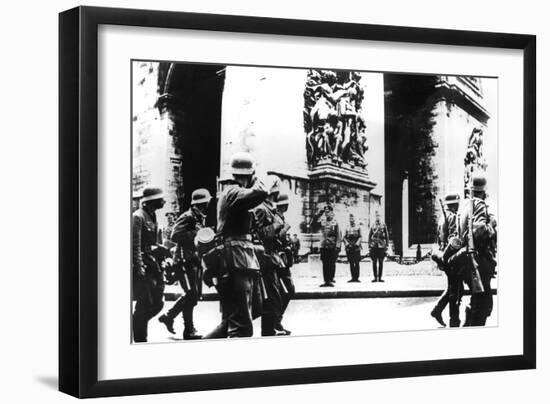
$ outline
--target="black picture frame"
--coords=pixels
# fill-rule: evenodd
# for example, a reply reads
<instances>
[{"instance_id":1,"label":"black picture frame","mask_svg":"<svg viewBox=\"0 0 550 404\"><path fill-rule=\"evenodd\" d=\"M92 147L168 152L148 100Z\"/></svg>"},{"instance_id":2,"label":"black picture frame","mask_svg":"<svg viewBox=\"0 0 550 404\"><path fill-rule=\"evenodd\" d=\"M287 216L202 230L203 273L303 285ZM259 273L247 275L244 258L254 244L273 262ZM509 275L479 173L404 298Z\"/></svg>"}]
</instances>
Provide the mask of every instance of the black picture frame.
<instances>
[{"instance_id":1,"label":"black picture frame","mask_svg":"<svg viewBox=\"0 0 550 404\"><path fill-rule=\"evenodd\" d=\"M535 368L536 362L536 121L536 36L526 35L358 24L144 10L79 7L60 13L59 21L59 235L59 390L77 397L95 397L313 383L525 369ZM308 368L306 372L301 368L215 374L98 381L98 281L98 105L98 28L99 24L269 34L448 45L519 49L523 51L524 74L523 79L523 204L523 320L523 354L508 356Z\"/></svg>"}]
</instances>

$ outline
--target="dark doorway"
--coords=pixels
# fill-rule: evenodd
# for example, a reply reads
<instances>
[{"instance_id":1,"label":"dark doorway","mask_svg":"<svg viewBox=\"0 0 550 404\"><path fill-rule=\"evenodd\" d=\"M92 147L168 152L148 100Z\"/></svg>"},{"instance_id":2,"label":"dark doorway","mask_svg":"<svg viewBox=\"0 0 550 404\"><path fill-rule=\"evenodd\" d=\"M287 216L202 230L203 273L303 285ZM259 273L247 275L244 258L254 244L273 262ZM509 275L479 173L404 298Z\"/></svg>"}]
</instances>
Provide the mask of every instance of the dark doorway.
<instances>
[{"instance_id":1,"label":"dark doorway","mask_svg":"<svg viewBox=\"0 0 550 404\"><path fill-rule=\"evenodd\" d=\"M434 174L432 158L436 146L433 141L432 130L434 123L433 109L436 101L435 92L437 80L436 76L396 74L385 74L384 75L385 111L385 152L386 170L385 174L386 202L386 221L398 254L402 254L404 249L414 244L432 243L435 239L436 227L434 220L435 205ZM409 246L402 246L403 204L403 182L406 177L409 182L409 198L408 202L409 222Z\"/></svg>"},{"instance_id":2,"label":"dark doorway","mask_svg":"<svg viewBox=\"0 0 550 404\"><path fill-rule=\"evenodd\" d=\"M166 76L166 84L165 91L171 98L170 104L174 118L173 138L176 152L181 157L180 174L181 181L178 190L181 210L187 209L190 205L192 191L198 188L207 188L213 197L207 219L207 225L216 226L216 194L220 163L222 98L225 76L225 66L219 65L169 64Z\"/></svg>"}]
</instances>

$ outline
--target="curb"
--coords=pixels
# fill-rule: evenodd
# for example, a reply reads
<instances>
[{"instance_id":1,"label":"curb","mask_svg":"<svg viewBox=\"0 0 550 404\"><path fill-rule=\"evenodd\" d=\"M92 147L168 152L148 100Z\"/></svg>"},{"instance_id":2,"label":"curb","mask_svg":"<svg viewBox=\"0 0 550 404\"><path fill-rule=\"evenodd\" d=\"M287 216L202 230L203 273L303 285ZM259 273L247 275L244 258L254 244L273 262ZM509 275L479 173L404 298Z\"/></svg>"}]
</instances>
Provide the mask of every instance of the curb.
<instances>
[{"instance_id":1,"label":"curb","mask_svg":"<svg viewBox=\"0 0 550 404\"><path fill-rule=\"evenodd\" d=\"M404 290L382 291L297 291L292 299L295 300L321 299L358 298L409 298L432 297L440 297L444 291L443 289L426 289L424 290ZM210 292L203 294L200 300L205 301L219 301L218 294ZM182 294L169 292L164 294L165 301L176 301ZM497 290L492 288L492 294L496 296ZM471 295L470 291L465 291L464 296Z\"/></svg>"}]
</instances>

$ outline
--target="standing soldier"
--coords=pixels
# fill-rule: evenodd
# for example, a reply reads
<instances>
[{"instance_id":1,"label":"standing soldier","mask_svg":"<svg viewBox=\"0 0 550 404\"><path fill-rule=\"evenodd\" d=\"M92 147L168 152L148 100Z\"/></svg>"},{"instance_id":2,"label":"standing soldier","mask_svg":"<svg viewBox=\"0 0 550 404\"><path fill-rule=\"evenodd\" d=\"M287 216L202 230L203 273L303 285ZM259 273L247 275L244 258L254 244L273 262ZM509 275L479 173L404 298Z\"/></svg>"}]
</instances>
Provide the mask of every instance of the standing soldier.
<instances>
[{"instance_id":1,"label":"standing soldier","mask_svg":"<svg viewBox=\"0 0 550 404\"><path fill-rule=\"evenodd\" d=\"M218 232L224 240L224 267L218 270L217 279L217 287L221 302L222 310L222 323L208 336L212 338L229 337L249 337L253 335L252 312L252 305L254 286L260 267L251 236L251 219L249 211L257 206L265 200L268 194L264 186L254 175L255 171L253 160L249 153L241 152L233 155L230 164L233 181L222 193L219 199L217 208L218 218Z\"/></svg>"},{"instance_id":2,"label":"standing soldier","mask_svg":"<svg viewBox=\"0 0 550 404\"><path fill-rule=\"evenodd\" d=\"M281 242L279 246L279 255L283 258L284 266L278 270L279 277L283 291L282 296L282 309L274 330L283 335L290 335L292 331L286 330L282 324L283 316L287 308L290 301L295 296L295 287L291 275L290 269L294 262L294 246L288 238L288 231L291 227L285 221L284 214L288 209L289 199L287 194L280 194L277 201L277 210L279 215L284 223L283 227L279 233L279 238Z\"/></svg>"},{"instance_id":3,"label":"standing soldier","mask_svg":"<svg viewBox=\"0 0 550 404\"><path fill-rule=\"evenodd\" d=\"M369 254L371 258L374 278L371 282L385 282L382 280L383 268L383 264L386 253L388 247L389 239L387 228L381 221L379 212L376 212L375 219L375 224L371 228L369 232L368 242L369 246Z\"/></svg>"},{"instance_id":4,"label":"standing soldier","mask_svg":"<svg viewBox=\"0 0 550 404\"><path fill-rule=\"evenodd\" d=\"M466 317L464 326L484 326L492 311L493 303L491 284L491 279L496 275L496 221L493 216L489 214L486 202L486 178L482 175L473 175L472 182L471 197L465 201L460 217L460 231L466 244L473 239L475 259L482 287L479 293L472 292L470 307L466 309Z\"/></svg>"},{"instance_id":5,"label":"standing soldier","mask_svg":"<svg viewBox=\"0 0 550 404\"><path fill-rule=\"evenodd\" d=\"M356 225L354 215L350 213L349 218L349 226L346 230L343 239L348 260L350 267L351 279L347 282L360 282L359 278L360 274L361 248L362 236L360 227Z\"/></svg>"},{"instance_id":6,"label":"standing soldier","mask_svg":"<svg viewBox=\"0 0 550 404\"><path fill-rule=\"evenodd\" d=\"M205 227L207 209L211 199L211 195L207 189L202 188L193 191L191 201L191 207L180 216L175 223L171 235L171 240L177 243L174 260L174 264L181 269L177 276L184 293L167 313L159 317L159 321L165 324L168 331L173 334L175 333L173 326L174 319L179 313L183 314L184 327L183 338L187 340L201 338L194 326L193 312L201 293L202 280L200 259L195 243L195 237L198 230Z\"/></svg>"},{"instance_id":7,"label":"standing soldier","mask_svg":"<svg viewBox=\"0 0 550 404\"><path fill-rule=\"evenodd\" d=\"M322 262L324 283L319 286L321 287L334 287L335 278L336 263L341 246L341 232L338 224L334 218L334 214L332 206L327 204L324 209L316 214L313 219L313 223L321 223L321 241L320 256ZM325 217L324 220L319 220L324 213Z\"/></svg>"},{"instance_id":8,"label":"standing soldier","mask_svg":"<svg viewBox=\"0 0 550 404\"><path fill-rule=\"evenodd\" d=\"M460 246L460 240L457 239L458 233L458 216L457 214L460 201L460 194L450 194L445 197L445 205L438 223L438 241L440 252L432 255L432 259L437 263L440 269L446 273L448 282L447 288L431 312L431 316L435 318L441 326L447 326L443 320L442 315L444 309L449 303L449 317L450 327L460 327L459 311L460 301L463 291L462 279L456 266L450 266L448 259L452 253L457 251ZM453 245L449 246L450 242Z\"/></svg>"},{"instance_id":9,"label":"standing soldier","mask_svg":"<svg viewBox=\"0 0 550 404\"><path fill-rule=\"evenodd\" d=\"M261 332L262 336L271 336L278 335L275 328L282 312L282 293L280 281L278 276L279 272L285 265L279 253L281 245L280 235L284 230L284 219L278 214L275 202L277 200L280 190L280 179L276 176L270 175L267 180L267 185L270 191L266 199L253 210L254 220L254 229L255 235L263 247L264 251L260 259L260 263L261 281L266 292L262 306L261 324L262 328Z\"/></svg>"},{"instance_id":10,"label":"standing soldier","mask_svg":"<svg viewBox=\"0 0 550 404\"><path fill-rule=\"evenodd\" d=\"M148 321L160 312L163 306L164 281L161 264L163 264L159 255L154 253L159 249L159 233L155 211L164 207L163 191L159 188L149 187L144 189L140 203L141 207L133 213L132 222L132 245L133 257L132 261L133 273L133 291L136 302L132 320L133 336L134 342L147 342L147 335Z\"/></svg>"}]
</instances>

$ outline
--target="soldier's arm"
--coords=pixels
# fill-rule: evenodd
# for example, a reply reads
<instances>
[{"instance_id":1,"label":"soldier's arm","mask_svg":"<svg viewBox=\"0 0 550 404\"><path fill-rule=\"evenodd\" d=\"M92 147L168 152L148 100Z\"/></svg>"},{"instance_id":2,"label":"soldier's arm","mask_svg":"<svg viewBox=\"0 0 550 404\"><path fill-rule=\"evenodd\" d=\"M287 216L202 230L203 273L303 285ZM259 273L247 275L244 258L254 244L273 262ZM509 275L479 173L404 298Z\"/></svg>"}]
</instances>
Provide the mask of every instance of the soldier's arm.
<instances>
[{"instance_id":1,"label":"soldier's arm","mask_svg":"<svg viewBox=\"0 0 550 404\"><path fill-rule=\"evenodd\" d=\"M268 213L263 209L256 209L254 212L255 221L257 232L259 236L262 240L268 239L272 239L276 237L278 232L282 227L282 225L277 223L268 223Z\"/></svg>"},{"instance_id":2,"label":"soldier's arm","mask_svg":"<svg viewBox=\"0 0 550 404\"><path fill-rule=\"evenodd\" d=\"M344 247L347 247L349 243L349 238L348 240L349 234L349 233L348 229L346 229L343 236L342 240L344 244Z\"/></svg>"},{"instance_id":3,"label":"soldier's arm","mask_svg":"<svg viewBox=\"0 0 550 404\"><path fill-rule=\"evenodd\" d=\"M319 224L319 221L321 217L324 213L324 210L319 210L312 218L312 219L310 223L310 227L315 225Z\"/></svg>"},{"instance_id":4,"label":"soldier's arm","mask_svg":"<svg viewBox=\"0 0 550 404\"><path fill-rule=\"evenodd\" d=\"M191 216L186 214L182 214L178 219L175 224L172 230L171 236L171 240L179 244L182 244L192 242L194 239L196 231L196 220Z\"/></svg>"},{"instance_id":5,"label":"soldier's arm","mask_svg":"<svg viewBox=\"0 0 550 404\"><path fill-rule=\"evenodd\" d=\"M362 232L360 226L358 230L359 232L359 237L358 237L356 245L361 246L362 242Z\"/></svg>"},{"instance_id":6,"label":"soldier's arm","mask_svg":"<svg viewBox=\"0 0 550 404\"><path fill-rule=\"evenodd\" d=\"M339 250L341 248L342 238L342 234L339 226L337 222L335 225L336 239L336 248Z\"/></svg>"},{"instance_id":7,"label":"soldier's arm","mask_svg":"<svg viewBox=\"0 0 550 404\"><path fill-rule=\"evenodd\" d=\"M228 198L230 208L238 210L248 210L252 209L257 206L265 200L267 196L267 192L261 184L257 182L253 187L249 188L234 188L230 190L232 198Z\"/></svg>"},{"instance_id":8,"label":"soldier's arm","mask_svg":"<svg viewBox=\"0 0 550 404\"><path fill-rule=\"evenodd\" d=\"M144 265L142 260L141 241L142 234L143 220L140 215L134 215L132 221L132 240L133 262L133 270L138 273L142 275Z\"/></svg>"}]
</instances>

